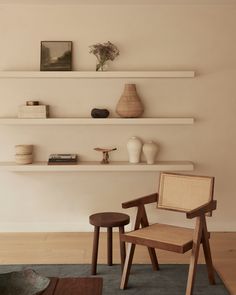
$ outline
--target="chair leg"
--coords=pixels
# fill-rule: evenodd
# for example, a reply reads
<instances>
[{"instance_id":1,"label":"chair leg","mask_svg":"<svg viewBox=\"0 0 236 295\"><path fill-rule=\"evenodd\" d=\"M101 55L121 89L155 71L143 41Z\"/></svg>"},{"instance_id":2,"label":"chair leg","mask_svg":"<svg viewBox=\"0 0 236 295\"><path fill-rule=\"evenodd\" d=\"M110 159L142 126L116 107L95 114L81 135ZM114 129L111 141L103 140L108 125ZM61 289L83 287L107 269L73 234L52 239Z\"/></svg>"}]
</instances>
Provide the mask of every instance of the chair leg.
<instances>
[{"instance_id":1,"label":"chair leg","mask_svg":"<svg viewBox=\"0 0 236 295\"><path fill-rule=\"evenodd\" d=\"M107 264L110 266L112 266L112 243L113 245L112 236L112 227L108 227L107 230Z\"/></svg>"},{"instance_id":2,"label":"chair leg","mask_svg":"<svg viewBox=\"0 0 236 295\"><path fill-rule=\"evenodd\" d=\"M155 249L153 248L148 247L149 255L152 263L152 267L154 271L156 271L160 269L159 266L158 260L156 254Z\"/></svg>"},{"instance_id":3,"label":"chair leg","mask_svg":"<svg viewBox=\"0 0 236 295\"><path fill-rule=\"evenodd\" d=\"M199 253L200 246L202 234L203 227L202 224L202 217L197 217L196 225L194 233L193 242L192 252L191 255L189 269L188 278L187 282L186 295L191 295L193 294L193 290L196 273L197 264Z\"/></svg>"},{"instance_id":4,"label":"chair leg","mask_svg":"<svg viewBox=\"0 0 236 295\"><path fill-rule=\"evenodd\" d=\"M121 280L120 289L126 289L127 287L130 271L132 263L134 253L136 244L133 244L129 243L126 257L124 266Z\"/></svg>"},{"instance_id":5,"label":"chair leg","mask_svg":"<svg viewBox=\"0 0 236 295\"><path fill-rule=\"evenodd\" d=\"M96 275L97 263L98 252L99 238L100 227L95 226L94 229L93 247L92 258L92 264L91 273L92 275Z\"/></svg>"},{"instance_id":6,"label":"chair leg","mask_svg":"<svg viewBox=\"0 0 236 295\"><path fill-rule=\"evenodd\" d=\"M211 253L209 239L206 223L205 217L204 216L203 227L203 231L202 242L204 253L206 263L207 267L209 282L210 284L214 285L216 284L215 279L214 267L213 266Z\"/></svg>"},{"instance_id":7,"label":"chair leg","mask_svg":"<svg viewBox=\"0 0 236 295\"><path fill-rule=\"evenodd\" d=\"M124 226L120 226L122 227L119 227L120 245L120 249L121 263L121 267L122 271L124 267L125 257L126 255L125 242L124 243L121 239L121 236L124 232Z\"/></svg>"},{"instance_id":8,"label":"chair leg","mask_svg":"<svg viewBox=\"0 0 236 295\"><path fill-rule=\"evenodd\" d=\"M158 261L155 250L154 248L148 247L148 250L150 258L152 263L152 267L154 271L155 271L159 270L159 266ZM142 210L141 223L142 227L146 227L150 225L149 224L146 212L144 206L142 208L141 206Z\"/></svg>"}]
</instances>

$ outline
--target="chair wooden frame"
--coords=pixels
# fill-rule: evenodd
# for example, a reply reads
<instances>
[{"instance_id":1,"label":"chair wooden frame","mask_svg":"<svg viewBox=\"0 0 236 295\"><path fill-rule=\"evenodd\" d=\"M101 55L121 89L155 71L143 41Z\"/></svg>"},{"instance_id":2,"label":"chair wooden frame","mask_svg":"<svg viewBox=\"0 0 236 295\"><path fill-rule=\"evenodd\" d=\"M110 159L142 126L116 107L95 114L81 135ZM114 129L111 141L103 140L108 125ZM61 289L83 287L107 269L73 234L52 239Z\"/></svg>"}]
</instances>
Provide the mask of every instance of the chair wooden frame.
<instances>
[{"instance_id":1,"label":"chair wooden frame","mask_svg":"<svg viewBox=\"0 0 236 295\"><path fill-rule=\"evenodd\" d=\"M126 259L125 262L122 275L120 288L124 290L127 286L131 267L136 244L147 246L153 269L154 270L159 270L159 266L155 248L163 249L169 251L184 253L192 249L189 268L186 291L186 295L193 295L193 289L196 273L196 269L199 253L200 245L202 244L208 273L209 283L211 284L215 284L214 271L209 241L210 235L207 229L206 220L206 214L212 214L212 211L216 209L217 202L213 198L214 177L212 179L212 192L211 190L212 198L208 203L186 212L186 218L191 219L196 217L196 224L193 233L193 237L190 243L187 244L182 247L175 247L172 245L167 243L163 244L152 240L136 237L128 234L123 234L120 236L121 240L128 243ZM141 226L142 228L149 227L149 224L145 208L145 205L158 202L158 192L150 195L122 203L122 207L126 209L127 208L137 207L137 213L134 227L134 231L139 230ZM177 212L181 210L173 210Z\"/></svg>"}]
</instances>

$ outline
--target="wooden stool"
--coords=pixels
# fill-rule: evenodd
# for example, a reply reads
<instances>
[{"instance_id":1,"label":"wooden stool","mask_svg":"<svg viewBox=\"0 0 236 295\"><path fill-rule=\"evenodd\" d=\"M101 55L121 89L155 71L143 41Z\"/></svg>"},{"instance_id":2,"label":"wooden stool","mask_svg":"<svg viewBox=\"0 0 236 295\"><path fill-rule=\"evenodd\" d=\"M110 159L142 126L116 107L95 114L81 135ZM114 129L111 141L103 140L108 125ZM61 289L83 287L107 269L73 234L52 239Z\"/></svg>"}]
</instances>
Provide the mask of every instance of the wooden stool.
<instances>
[{"instance_id":1,"label":"wooden stool","mask_svg":"<svg viewBox=\"0 0 236 295\"><path fill-rule=\"evenodd\" d=\"M119 233L120 235L124 233L124 226L128 224L130 222L130 218L127 214L112 212L103 212L105 213L100 213L94 214L89 217L90 224L94 225L94 238L93 243L92 264L91 274L96 276L97 262L98 251L99 239L100 227L106 227L107 229L107 264L112 267L112 228L115 227L119 227ZM126 254L125 247L125 243L120 241L120 246L121 264L122 270L123 268Z\"/></svg>"}]
</instances>

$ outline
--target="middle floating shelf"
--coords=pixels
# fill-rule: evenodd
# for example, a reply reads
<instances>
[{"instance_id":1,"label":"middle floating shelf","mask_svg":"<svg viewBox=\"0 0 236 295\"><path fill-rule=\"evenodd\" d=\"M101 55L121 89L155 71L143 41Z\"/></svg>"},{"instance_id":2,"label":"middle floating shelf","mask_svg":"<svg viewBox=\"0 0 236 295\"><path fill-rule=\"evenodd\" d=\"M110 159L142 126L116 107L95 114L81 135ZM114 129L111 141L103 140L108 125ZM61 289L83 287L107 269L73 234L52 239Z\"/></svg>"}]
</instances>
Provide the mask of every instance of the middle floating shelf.
<instances>
[{"instance_id":1,"label":"middle floating shelf","mask_svg":"<svg viewBox=\"0 0 236 295\"><path fill-rule=\"evenodd\" d=\"M167 117L162 117L158 118L105 118L107 119L101 118L97 119L91 118L57 118L35 119L29 119L7 118L0 118L0 125L190 125L194 123L194 118L190 117L175 118Z\"/></svg>"},{"instance_id":2,"label":"middle floating shelf","mask_svg":"<svg viewBox=\"0 0 236 295\"><path fill-rule=\"evenodd\" d=\"M80 78L89 79L102 79L107 78L105 79L112 78L195 78L195 71L191 70L184 70L180 71L170 70L165 71L0 71L0 78L18 78L16 79L25 78L31 79L35 78L46 79L50 78L71 79L82 79Z\"/></svg>"},{"instance_id":3,"label":"middle floating shelf","mask_svg":"<svg viewBox=\"0 0 236 295\"><path fill-rule=\"evenodd\" d=\"M37 162L32 164L26 165L18 165L13 162L0 162L0 170L15 172L80 172L94 172L98 171L103 172L116 172L120 171L135 172L144 172L173 171L193 171L194 167L193 163L189 161L157 161L154 165L149 165L145 163L133 164L123 161L111 162L105 165L99 162L91 161L89 162L80 162L75 165L47 165L47 162Z\"/></svg>"}]
</instances>

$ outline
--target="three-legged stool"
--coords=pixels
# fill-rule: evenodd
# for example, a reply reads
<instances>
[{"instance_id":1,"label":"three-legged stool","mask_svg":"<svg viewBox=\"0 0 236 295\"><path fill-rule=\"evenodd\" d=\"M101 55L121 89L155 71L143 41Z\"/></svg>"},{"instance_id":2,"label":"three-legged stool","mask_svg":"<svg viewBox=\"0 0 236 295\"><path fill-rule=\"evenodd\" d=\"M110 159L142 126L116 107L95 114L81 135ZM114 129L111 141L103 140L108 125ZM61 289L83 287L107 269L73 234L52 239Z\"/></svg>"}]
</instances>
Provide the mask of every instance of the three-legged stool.
<instances>
[{"instance_id":1,"label":"three-legged stool","mask_svg":"<svg viewBox=\"0 0 236 295\"><path fill-rule=\"evenodd\" d=\"M124 231L124 226L128 224L130 222L130 218L127 214L112 212L103 212L105 213L100 213L94 214L89 217L90 224L94 225L94 238L93 243L92 264L91 274L96 276L97 263L98 251L99 239L100 227L106 227L107 229L107 263L110 267L112 264L112 228L115 227L119 227L119 232L120 236ZM120 242L120 247L121 263L122 269L124 264L126 252L125 248L125 244L124 242Z\"/></svg>"}]
</instances>

